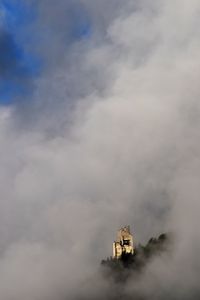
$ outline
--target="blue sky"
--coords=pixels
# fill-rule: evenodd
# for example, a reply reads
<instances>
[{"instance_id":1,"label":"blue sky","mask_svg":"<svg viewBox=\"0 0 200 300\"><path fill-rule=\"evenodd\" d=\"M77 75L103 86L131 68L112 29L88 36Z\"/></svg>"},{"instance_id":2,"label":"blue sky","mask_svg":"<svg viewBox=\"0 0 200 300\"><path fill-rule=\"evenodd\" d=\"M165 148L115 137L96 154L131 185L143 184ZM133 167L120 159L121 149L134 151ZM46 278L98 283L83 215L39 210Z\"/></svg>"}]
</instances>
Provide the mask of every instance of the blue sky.
<instances>
[{"instance_id":1,"label":"blue sky","mask_svg":"<svg viewBox=\"0 0 200 300\"><path fill-rule=\"evenodd\" d=\"M32 7L23 1L7 0L1 0L0 5L0 104L10 104L17 98L30 92L30 80L39 74L40 70L40 65L39 58L34 55L34 53L27 52L27 41L24 35L24 28L28 27L36 19L36 13Z\"/></svg>"},{"instance_id":2,"label":"blue sky","mask_svg":"<svg viewBox=\"0 0 200 300\"><path fill-rule=\"evenodd\" d=\"M28 3L24 0L0 0L0 105L6 105L11 104L28 95L31 96L33 92L33 80L41 75L44 67L44 55L40 57L39 54L34 51L34 43L46 32L41 33L44 28L38 33L37 30L32 29L29 35L29 31L37 22L38 17L37 6L37 2ZM87 14L83 13L82 7L78 5L70 5L70 14L72 17L72 24L66 30L68 37L66 43L74 42L74 40L90 37L91 31L91 26ZM50 31L52 35L57 33ZM31 48L31 50L26 50Z\"/></svg>"}]
</instances>

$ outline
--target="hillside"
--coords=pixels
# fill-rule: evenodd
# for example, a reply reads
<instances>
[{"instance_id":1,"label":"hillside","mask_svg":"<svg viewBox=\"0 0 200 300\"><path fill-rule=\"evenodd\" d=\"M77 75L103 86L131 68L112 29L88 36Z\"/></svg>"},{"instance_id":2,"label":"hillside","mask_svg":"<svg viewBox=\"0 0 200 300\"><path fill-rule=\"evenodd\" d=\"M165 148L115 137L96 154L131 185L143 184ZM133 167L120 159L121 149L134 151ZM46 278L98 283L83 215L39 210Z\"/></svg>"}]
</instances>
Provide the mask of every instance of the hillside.
<instances>
[{"instance_id":1,"label":"hillside","mask_svg":"<svg viewBox=\"0 0 200 300\"><path fill-rule=\"evenodd\" d=\"M125 254L119 259L115 259L111 257L101 261L102 270L103 274L109 278L111 277L117 282L124 282L129 278L130 274L139 275L142 271L147 265L154 256L160 255L168 250L171 244L172 238L167 234L163 233L157 238L152 237L145 246L140 244L136 247L134 254Z\"/></svg>"}]
</instances>

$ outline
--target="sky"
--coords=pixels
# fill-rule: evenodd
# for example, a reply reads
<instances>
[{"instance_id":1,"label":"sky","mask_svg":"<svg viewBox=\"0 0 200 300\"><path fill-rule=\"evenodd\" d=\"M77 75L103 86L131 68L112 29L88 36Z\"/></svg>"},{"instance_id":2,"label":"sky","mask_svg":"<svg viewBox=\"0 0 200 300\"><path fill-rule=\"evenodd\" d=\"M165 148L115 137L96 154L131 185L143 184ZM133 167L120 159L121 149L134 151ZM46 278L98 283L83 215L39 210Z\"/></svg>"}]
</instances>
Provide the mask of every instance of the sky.
<instances>
[{"instance_id":1,"label":"sky","mask_svg":"<svg viewBox=\"0 0 200 300\"><path fill-rule=\"evenodd\" d=\"M136 243L145 243L152 236L157 236L163 232L173 232L176 238L173 250L169 256L156 257L136 282L131 277L124 288L125 295L131 299L135 293L143 298L162 299L189 299L199 291L199 277L200 271L199 256L200 242L199 229L200 125L199 84L200 41L199 26L200 3L196 0L122 0L0 0L0 226L0 297L5 300L53 300L110 299L110 291L115 291L116 285L104 279L99 269L100 260L112 255L112 243L119 228L130 224Z\"/></svg>"}]
</instances>

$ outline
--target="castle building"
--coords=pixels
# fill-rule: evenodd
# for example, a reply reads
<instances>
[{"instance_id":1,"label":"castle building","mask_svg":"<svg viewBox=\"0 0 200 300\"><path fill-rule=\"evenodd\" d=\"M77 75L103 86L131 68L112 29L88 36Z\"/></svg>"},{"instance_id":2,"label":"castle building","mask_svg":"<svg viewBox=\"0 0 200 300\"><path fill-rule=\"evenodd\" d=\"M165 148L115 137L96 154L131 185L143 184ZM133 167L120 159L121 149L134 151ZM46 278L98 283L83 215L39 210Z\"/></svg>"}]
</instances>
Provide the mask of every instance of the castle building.
<instances>
[{"instance_id":1,"label":"castle building","mask_svg":"<svg viewBox=\"0 0 200 300\"><path fill-rule=\"evenodd\" d=\"M134 254L134 250L133 237L130 231L130 226L126 226L122 228L117 232L117 239L113 244L113 258L120 259L123 253L124 254Z\"/></svg>"}]
</instances>

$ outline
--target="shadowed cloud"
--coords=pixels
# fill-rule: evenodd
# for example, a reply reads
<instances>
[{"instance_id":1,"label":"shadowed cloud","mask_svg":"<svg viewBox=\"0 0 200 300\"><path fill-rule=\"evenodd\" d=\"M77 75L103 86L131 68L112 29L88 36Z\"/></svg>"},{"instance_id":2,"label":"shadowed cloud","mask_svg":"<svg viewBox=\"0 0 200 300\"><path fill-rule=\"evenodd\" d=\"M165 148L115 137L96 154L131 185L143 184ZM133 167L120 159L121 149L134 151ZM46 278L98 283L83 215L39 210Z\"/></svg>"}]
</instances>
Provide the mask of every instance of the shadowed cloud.
<instances>
[{"instance_id":1,"label":"shadowed cloud","mask_svg":"<svg viewBox=\"0 0 200 300\"><path fill-rule=\"evenodd\" d=\"M37 17L32 24L14 33L2 26L2 54L6 48L12 59L2 61L1 79L34 86L31 95L23 94L10 106L0 108L0 195L0 295L3 300L110 299L119 286L103 276L99 269L100 260L112 254L112 244L117 229L130 223L136 242L146 243L149 237L158 235L163 232L174 232L174 247L169 254L152 257L137 279L131 276L123 286L123 294L128 299L135 299L132 295L139 295L140 299L195 299L194 295L199 293L199 276L200 272L199 253L200 246L199 227L200 161L199 148L200 116L199 93L199 66L200 56L199 17L200 5L198 0L185 1L177 0L164 2L160 0L120 1L93 0L71 1L60 0L59 4L53 0L27 1L27 5L34 4L37 9ZM31 77L26 69L30 62L29 56L33 53L45 62L41 74ZM28 44L27 36L32 38Z\"/></svg>"}]
</instances>

